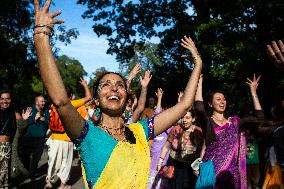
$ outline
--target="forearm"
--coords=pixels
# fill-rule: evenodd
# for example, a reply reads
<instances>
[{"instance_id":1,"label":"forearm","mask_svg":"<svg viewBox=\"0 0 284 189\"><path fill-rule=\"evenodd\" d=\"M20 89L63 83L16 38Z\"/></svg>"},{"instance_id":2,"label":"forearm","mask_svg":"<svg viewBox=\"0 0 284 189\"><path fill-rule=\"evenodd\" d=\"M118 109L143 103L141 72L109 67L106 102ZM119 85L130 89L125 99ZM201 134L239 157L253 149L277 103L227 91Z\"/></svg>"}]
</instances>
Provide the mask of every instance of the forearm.
<instances>
[{"instance_id":1,"label":"forearm","mask_svg":"<svg viewBox=\"0 0 284 189\"><path fill-rule=\"evenodd\" d=\"M49 95L51 99L57 108L57 112L59 113L60 117L66 131L70 138L76 138L80 135L82 127L82 119L79 114L71 104L66 92L64 85L59 72L56 65L52 51L50 45L49 37L44 34L37 34L34 38L36 51L38 56L39 66L41 77Z\"/></svg>"},{"instance_id":2,"label":"forearm","mask_svg":"<svg viewBox=\"0 0 284 189\"><path fill-rule=\"evenodd\" d=\"M261 104L260 104L258 96L256 92L251 91L251 93L253 101L254 109L257 110L262 110Z\"/></svg>"},{"instance_id":3,"label":"forearm","mask_svg":"<svg viewBox=\"0 0 284 189\"><path fill-rule=\"evenodd\" d=\"M161 102L162 98L161 97L157 99L157 104L156 108L161 111L162 109Z\"/></svg>"},{"instance_id":4,"label":"forearm","mask_svg":"<svg viewBox=\"0 0 284 189\"><path fill-rule=\"evenodd\" d=\"M37 54L39 65L39 66L41 77L49 95L51 99L56 106L61 106L67 103L69 100L66 93L64 85L59 72L56 65L52 51L50 45L49 36L48 36L44 34L38 34L34 36L34 38L35 46Z\"/></svg>"},{"instance_id":5,"label":"forearm","mask_svg":"<svg viewBox=\"0 0 284 189\"><path fill-rule=\"evenodd\" d=\"M163 159L165 159L166 156L169 150L170 150L171 144L168 140L163 147L161 151L160 157Z\"/></svg>"},{"instance_id":6,"label":"forearm","mask_svg":"<svg viewBox=\"0 0 284 189\"><path fill-rule=\"evenodd\" d=\"M83 88L84 86L85 95L85 99L84 97L85 104L91 100L92 98L92 96L89 88L88 85L84 85Z\"/></svg>"},{"instance_id":7,"label":"forearm","mask_svg":"<svg viewBox=\"0 0 284 189\"><path fill-rule=\"evenodd\" d=\"M171 108L168 109L162 112L158 115L156 116L155 121L155 135L157 135L161 133L172 125L176 123L181 117L185 115L189 108L191 108L193 103L197 87L198 81L201 71L202 64L196 64L196 66L192 72L191 76L187 84L183 97L180 102ZM201 60L202 59L198 60L201 61Z\"/></svg>"},{"instance_id":8,"label":"forearm","mask_svg":"<svg viewBox=\"0 0 284 189\"><path fill-rule=\"evenodd\" d=\"M203 82L200 80L199 80L197 89L195 97L195 101L203 101L203 97L202 92L203 88L202 87Z\"/></svg>"},{"instance_id":9,"label":"forearm","mask_svg":"<svg viewBox=\"0 0 284 189\"><path fill-rule=\"evenodd\" d=\"M27 127L28 125L28 120L20 119L16 121L18 128L22 130L23 129Z\"/></svg>"},{"instance_id":10,"label":"forearm","mask_svg":"<svg viewBox=\"0 0 284 189\"><path fill-rule=\"evenodd\" d=\"M133 114L132 117L133 122L136 122L139 118L145 107L146 101L147 91L147 87L142 87L140 95L138 102L138 105Z\"/></svg>"},{"instance_id":11,"label":"forearm","mask_svg":"<svg viewBox=\"0 0 284 189\"><path fill-rule=\"evenodd\" d=\"M200 157L202 160L205 153L206 148L205 141L204 141L202 146L201 155L200 153Z\"/></svg>"},{"instance_id":12,"label":"forearm","mask_svg":"<svg viewBox=\"0 0 284 189\"><path fill-rule=\"evenodd\" d=\"M162 149L158 162L158 171L160 169L165 159L167 153L170 149L170 145L171 146L169 141L167 141Z\"/></svg>"}]
</instances>

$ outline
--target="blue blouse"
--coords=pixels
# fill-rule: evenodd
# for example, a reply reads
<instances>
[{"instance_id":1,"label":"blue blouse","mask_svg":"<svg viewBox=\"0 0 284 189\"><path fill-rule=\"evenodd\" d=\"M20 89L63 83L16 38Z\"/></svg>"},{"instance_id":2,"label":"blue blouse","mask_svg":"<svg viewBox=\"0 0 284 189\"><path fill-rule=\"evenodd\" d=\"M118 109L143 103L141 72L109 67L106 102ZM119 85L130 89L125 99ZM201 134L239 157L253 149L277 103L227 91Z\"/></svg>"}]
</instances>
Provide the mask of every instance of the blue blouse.
<instances>
[{"instance_id":1,"label":"blue blouse","mask_svg":"<svg viewBox=\"0 0 284 189\"><path fill-rule=\"evenodd\" d=\"M97 181L105 167L111 155L113 150L118 143L115 139L100 128L96 126L90 121L86 121L84 124L83 130L80 137L74 140L73 141L80 155L81 161L84 166L87 180L90 188L92 188ZM154 118L148 120L146 119L138 122L142 126L147 139L149 140L148 136L153 136L153 133L148 132L153 132L153 124Z\"/></svg>"}]
</instances>

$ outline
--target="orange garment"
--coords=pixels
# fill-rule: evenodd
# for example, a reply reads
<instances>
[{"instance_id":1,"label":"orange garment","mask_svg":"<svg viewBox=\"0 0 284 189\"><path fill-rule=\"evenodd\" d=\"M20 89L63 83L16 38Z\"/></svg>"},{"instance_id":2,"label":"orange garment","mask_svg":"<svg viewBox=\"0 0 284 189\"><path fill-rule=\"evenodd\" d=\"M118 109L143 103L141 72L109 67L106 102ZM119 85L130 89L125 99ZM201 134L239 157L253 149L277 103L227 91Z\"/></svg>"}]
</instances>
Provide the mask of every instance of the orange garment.
<instances>
[{"instance_id":1,"label":"orange garment","mask_svg":"<svg viewBox=\"0 0 284 189\"><path fill-rule=\"evenodd\" d=\"M274 166L272 166L271 170L267 170L263 186L262 185L262 189L273 189L275 188L280 189L284 189L284 187L281 174L281 169L279 165L277 164Z\"/></svg>"},{"instance_id":2,"label":"orange garment","mask_svg":"<svg viewBox=\"0 0 284 189\"><path fill-rule=\"evenodd\" d=\"M88 119L88 113L85 106L82 106L77 109L78 112L82 117L83 118L86 120Z\"/></svg>"},{"instance_id":3,"label":"orange garment","mask_svg":"<svg viewBox=\"0 0 284 189\"><path fill-rule=\"evenodd\" d=\"M66 132L62 133L52 133L52 135L50 137L53 139L58 140L69 141L67 142L71 141ZM78 108L84 105L85 101L85 99L83 98L76 100L71 100L71 104L76 108Z\"/></svg>"},{"instance_id":4,"label":"orange garment","mask_svg":"<svg viewBox=\"0 0 284 189\"><path fill-rule=\"evenodd\" d=\"M94 104L88 104L90 105L85 105L78 108L77 110L82 117L86 120L89 120L88 110L91 109L95 109L96 108Z\"/></svg>"}]
</instances>

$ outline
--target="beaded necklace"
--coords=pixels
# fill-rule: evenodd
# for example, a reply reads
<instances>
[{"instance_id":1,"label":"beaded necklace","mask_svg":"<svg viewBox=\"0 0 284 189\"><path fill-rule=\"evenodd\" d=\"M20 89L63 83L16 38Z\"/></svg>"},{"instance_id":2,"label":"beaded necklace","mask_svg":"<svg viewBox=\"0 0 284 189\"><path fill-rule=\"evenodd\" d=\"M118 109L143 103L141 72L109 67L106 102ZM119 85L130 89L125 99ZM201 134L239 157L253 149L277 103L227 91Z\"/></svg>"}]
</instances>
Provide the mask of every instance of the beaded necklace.
<instances>
[{"instance_id":1,"label":"beaded necklace","mask_svg":"<svg viewBox=\"0 0 284 189\"><path fill-rule=\"evenodd\" d=\"M99 127L102 129L109 135L115 139L115 140L120 141L127 141L126 137L125 128L125 124L122 124L124 125L118 128L112 128L108 127L101 123L100 122ZM124 137L121 139L116 139L115 136L122 136L120 135L124 134ZM122 131L119 133L113 133L108 130L118 131Z\"/></svg>"}]
</instances>

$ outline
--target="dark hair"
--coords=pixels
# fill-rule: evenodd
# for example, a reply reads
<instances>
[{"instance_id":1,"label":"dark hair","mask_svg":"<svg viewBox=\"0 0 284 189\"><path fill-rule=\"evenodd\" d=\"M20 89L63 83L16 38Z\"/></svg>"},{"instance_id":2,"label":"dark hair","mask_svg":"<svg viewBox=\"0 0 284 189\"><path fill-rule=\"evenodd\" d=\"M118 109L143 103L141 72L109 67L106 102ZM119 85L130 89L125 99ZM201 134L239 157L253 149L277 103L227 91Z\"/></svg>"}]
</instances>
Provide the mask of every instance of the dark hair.
<instances>
[{"instance_id":1,"label":"dark hair","mask_svg":"<svg viewBox=\"0 0 284 189\"><path fill-rule=\"evenodd\" d=\"M69 86L67 86L66 89L66 91L68 98L71 98L74 93L73 94L73 89Z\"/></svg>"},{"instance_id":2,"label":"dark hair","mask_svg":"<svg viewBox=\"0 0 284 189\"><path fill-rule=\"evenodd\" d=\"M277 86L275 90L275 108L274 112L275 116L277 116L279 118L284 118L284 108L282 104L282 101L284 101L284 84L281 84Z\"/></svg>"},{"instance_id":3,"label":"dark hair","mask_svg":"<svg viewBox=\"0 0 284 189\"><path fill-rule=\"evenodd\" d=\"M11 111L14 115L15 110L15 106L13 102L13 99L11 90L7 89L4 89L0 91L0 96L3 94L8 93L10 96L10 98L12 101L9 108L8 107L8 111Z\"/></svg>"},{"instance_id":4,"label":"dark hair","mask_svg":"<svg viewBox=\"0 0 284 189\"><path fill-rule=\"evenodd\" d=\"M4 89L0 91L0 96L5 93L7 93L11 96L9 97L12 98L12 92L8 89Z\"/></svg>"},{"instance_id":5,"label":"dark hair","mask_svg":"<svg viewBox=\"0 0 284 189\"><path fill-rule=\"evenodd\" d=\"M213 98L216 93L220 93L224 95L226 98L225 92L221 90L216 90L212 91L210 94L209 92L208 101L210 104L213 100Z\"/></svg>"},{"instance_id":6,"label":"dark hair","mask_svg":"<svg viewBox=\"0 0 284 189\"><path fill-rule=\"evenodd\" d=\"M94 97L97 97L98 95L98 90L100 82L104 76L109 75L107 74L111 74L118 75L122 79L126 88L126 91L128 95L126 80L120 73L112 72L104 72L106 73L102 73L97 79L94 85L93 84L93 89Z\"/></svg>"}]
</instances>

